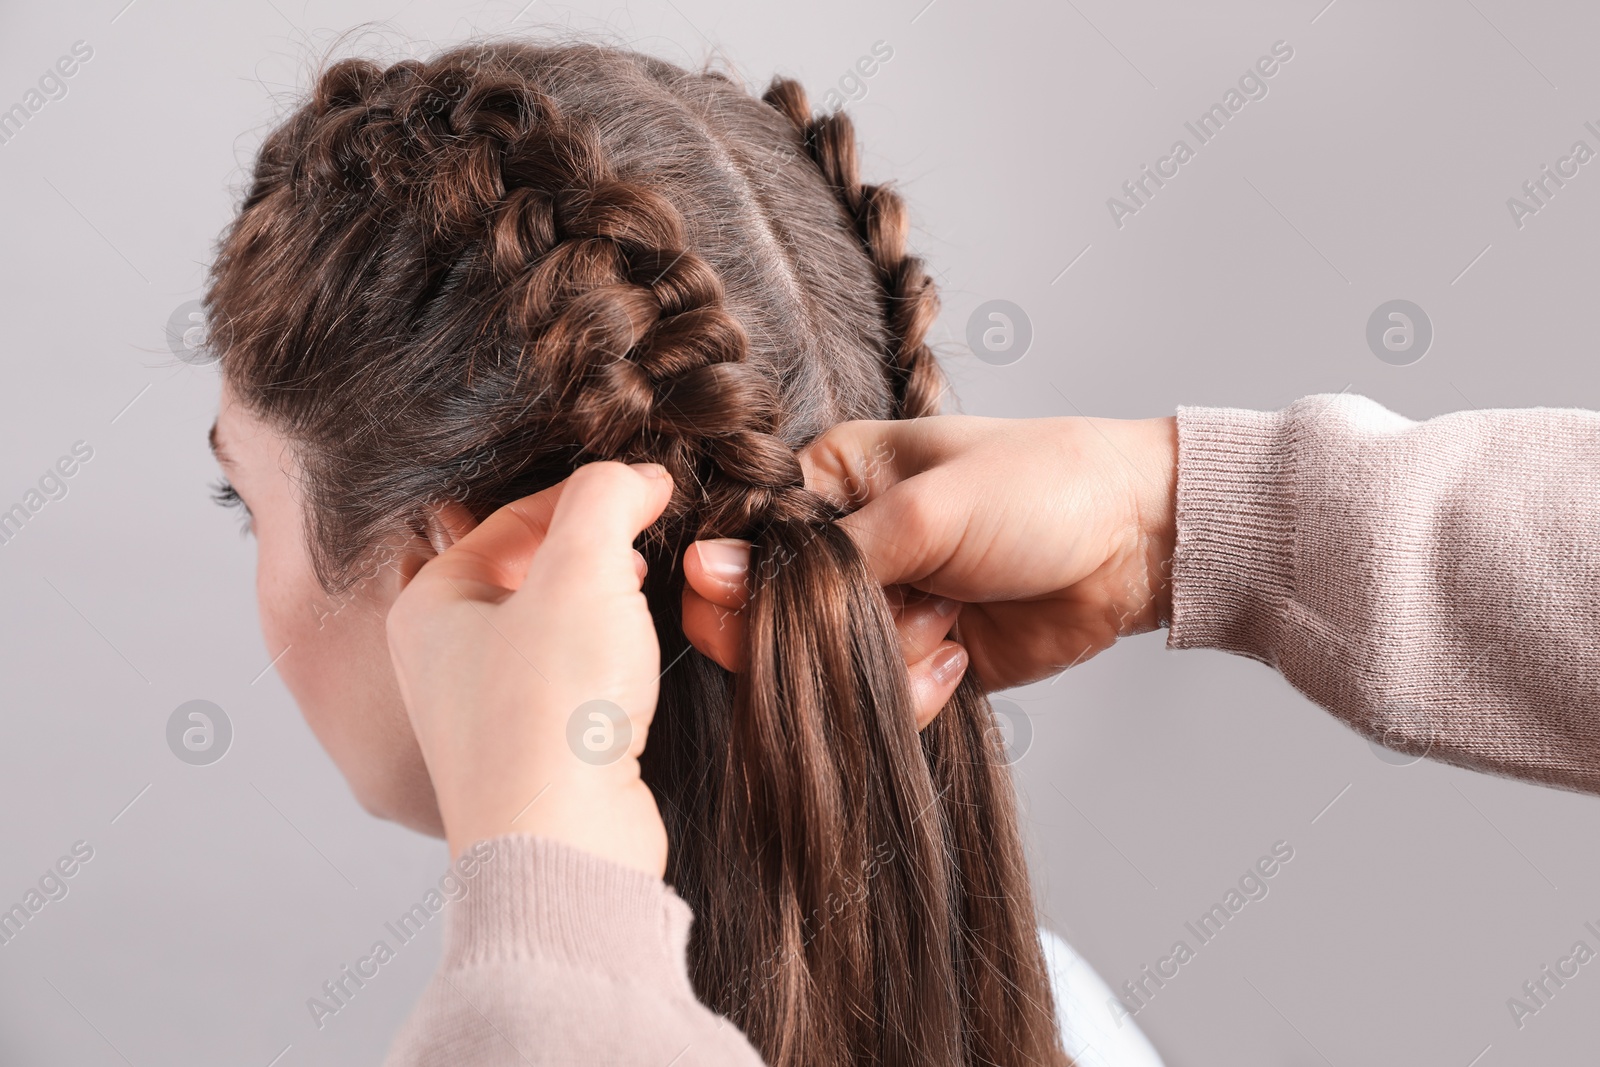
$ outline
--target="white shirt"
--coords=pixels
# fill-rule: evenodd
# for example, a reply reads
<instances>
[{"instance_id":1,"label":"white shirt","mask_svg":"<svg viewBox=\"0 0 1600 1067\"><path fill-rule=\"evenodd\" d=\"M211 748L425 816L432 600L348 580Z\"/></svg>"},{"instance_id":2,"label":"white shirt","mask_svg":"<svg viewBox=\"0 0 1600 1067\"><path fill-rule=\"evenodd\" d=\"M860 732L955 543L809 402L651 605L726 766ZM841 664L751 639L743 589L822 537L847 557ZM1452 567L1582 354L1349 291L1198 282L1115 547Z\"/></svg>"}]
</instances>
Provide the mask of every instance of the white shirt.
<instances>
[{"instance_id":1,"label":"white shirt","mask_svg":"<svg viewBox=\"0 0 1600 1067\"><path fill-rule=\"evenodd\" d=\"M1058 1024L1064 1048L1073 1058L1078 1067L1163 1067L1163 1061L1131 1017L1123 1016L1120 1027L1114 1021L1107 1004L1115 995L1092 967L1060 935L1041 927L1039 932L1057 1008Z\"/></svg>"}]
</instances>

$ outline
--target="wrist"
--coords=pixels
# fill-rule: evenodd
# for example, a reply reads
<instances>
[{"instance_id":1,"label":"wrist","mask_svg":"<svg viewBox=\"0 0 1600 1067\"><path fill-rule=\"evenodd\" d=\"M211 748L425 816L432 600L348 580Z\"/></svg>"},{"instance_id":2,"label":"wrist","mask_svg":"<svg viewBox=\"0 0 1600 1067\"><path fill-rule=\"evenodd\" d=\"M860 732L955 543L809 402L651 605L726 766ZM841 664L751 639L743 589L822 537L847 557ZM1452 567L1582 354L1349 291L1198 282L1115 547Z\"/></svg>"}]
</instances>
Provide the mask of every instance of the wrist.
<instances>
[{"instance_id":1,"label":"wrist","mask_svg":"<svg viewBox=\"0 0 1600 1067\"><path fill-rule=\"evenodd\" d=\"M1136 615L1141 633L1168 625L1172 612L1172 564L1177 540L1176 509L1178 438L1176 417L1138 420L1131 425L1134 446L1129 456L1137 474L1130 487L1139 547L1140 585L1143 603Z\"/></svg>"},{"instance_id":2,"label":"wrist","mask_svg":"<svg viewBox=\"0 0 1600 1067\"><path fill-rule=\"evenodd\" d=\"M450 854L457 855L474 842L518 833L555 841L660 878L665 874L666 833L650 789L640 780L637 760L629 755L611 766L566 767L550 773L523 777L515 788L465 789L441 804Z\"/></svg>"}]
</instances>

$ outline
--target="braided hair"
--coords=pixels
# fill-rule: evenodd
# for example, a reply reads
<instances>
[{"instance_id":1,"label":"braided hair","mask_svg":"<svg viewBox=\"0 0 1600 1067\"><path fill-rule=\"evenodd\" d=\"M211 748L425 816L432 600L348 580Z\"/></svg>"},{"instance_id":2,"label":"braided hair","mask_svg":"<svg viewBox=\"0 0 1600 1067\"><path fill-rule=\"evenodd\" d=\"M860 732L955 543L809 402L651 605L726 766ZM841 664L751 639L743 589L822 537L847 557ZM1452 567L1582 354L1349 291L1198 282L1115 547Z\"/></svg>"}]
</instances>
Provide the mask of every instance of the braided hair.
<instances>
[{"instance_id":1,"label":"braided hair","mask_svg":"<svg viewBox=\"0 0 1600 1067\"><path fill-rule=\"evenodd\" d=\"M892 188L860 182L853 127L843 114L814 117L799 85L780 79L758 100L728 79L605 46L504 43L462 46L426 61L335 63L260 150L250 187L220 246L206 298L213 336L232 393L294 440L304 473L311 558L330 593L347 584L374 547L417 527L426 507L450 497L480 517L597 459L661 462L674 476L674 499L640 546L650 566L645 587L668 665L641 770L658 799L670 840L668 879L696 912L688 959L697 994L737 1023L772 1065L1063 1064L1011 791L990 707L971 678L919 736L891 612L860 551L834 522L842 506L806 490L795 451L840 420L934 415L946 386L926 339L939 308L924 264L906 251L907 209ZM694 538L738 535L753 541L745 671L735 678L688 646L681 627L682 553Z\"/></svg>"},{"instance_id":2,"label":"braided hair","mask_svg":"<svg viewBox=\"0 0 1600 1067\"><path fill-rule=\"evenodd\" d=\"M906 243L910 220L903 199L887 185L865 185L860 181L854 127L847 114L838 111L813 118L803 87L791 80L777 78L762 98L789 118L801 134L806 150L823 174L853 225L874 267L885 298L884 314L889 333L883 356L894 397L893 418L915 418L939 413L945 382L925 337L940 312L937 291L920 258L908 253Z\"/></svg>"}]
</instances>

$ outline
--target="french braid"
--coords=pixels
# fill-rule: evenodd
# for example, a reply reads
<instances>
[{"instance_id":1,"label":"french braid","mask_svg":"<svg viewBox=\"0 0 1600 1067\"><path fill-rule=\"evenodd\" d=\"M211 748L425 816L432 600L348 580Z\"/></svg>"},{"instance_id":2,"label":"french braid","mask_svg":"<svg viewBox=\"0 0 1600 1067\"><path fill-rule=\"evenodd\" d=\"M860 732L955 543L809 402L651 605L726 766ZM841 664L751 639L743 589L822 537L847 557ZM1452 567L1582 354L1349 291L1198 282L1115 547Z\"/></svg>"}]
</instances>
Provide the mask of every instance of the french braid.
<instances>
[{"instance_id":1,"label":"french braid","mask_svg":"<svg viewBox=\"0 0 1600 1067\"><path fill-rule=\"evenodd\" d=\"M604 47L497 44L381 67L355 59L329 68L310 100L263 144L251 188L221 246L207 300L229 387L294 439L306 474L311 549L324 584L336 588L360 553L417 519L418 507L449 497L481 516L596 459L662 462L674 476L674 500L641 547L650 566L645 586L667 666L641 770L658 797L670 839L669 880L697 913L688 953L696 993L735 1021L776 1067L1062 1064L1010 790L987 703L972 679L919 737L891 611L833 504L805 489L795 449L847 417L918 417L936 412L944 382L926 342L938 299L922 262L906 252L906 207L890 188L860 183L852 128L842 114L813 119L797 84L776 81L762 104L728 81ZM681 628L682 550L701 536L743 536L753 541L745 671L734 678L688 647ZM764 174L758 162L785 147L805 149Z\"/></svg>"},{"instance_id":2,"label":"french braid","mask_svg":"<svg viewBox=\"0 0 1600 1067\"><path fill-rule=\"evenodd\" d=\"M791 79L775 79L762 98L787 117L799 132L807 153L819 168L850 219L876 271L883 295L889 340L883 354L895 399L894 417L904 419L938 414L946 379L925 339L941 309L937 291L922 259L908 252L909 215L904 200L888 184L866 185L860 180L856 137L852 121L842 110L813 116L804 88Z\"/></svg>"},{"instance_id":3,"label":"french braid","mask_svg":"<svg viewBox=\"0 0 1600 1067\"><path fill-rule=\"evenodd\" d=\"M746 331L725 307L722 280L689 246L684 221L673 202L644 184L617 178L592 126L565 117L551 97L518 80L479 80L468 85L450 69L433 77L403 64L405 82L392 120L404 136L393 152L422 166L437 155L429 181L409 183L402 193L411 209L434 221L430 254L460 255L463 248L481 248L487 272L505 286L498 307L528 386L547 387L542 403L548 440L576 443L587 457L658 461L667 466L679 487L668 519L696 511L698 532L748 533L756 517L821 515L822 505L797 491L804 481L793 449L771 434L776 397L768 379L749 365ZM371 105L358 98L346 106L371 113Z\"/></svg>"}]
</instances>

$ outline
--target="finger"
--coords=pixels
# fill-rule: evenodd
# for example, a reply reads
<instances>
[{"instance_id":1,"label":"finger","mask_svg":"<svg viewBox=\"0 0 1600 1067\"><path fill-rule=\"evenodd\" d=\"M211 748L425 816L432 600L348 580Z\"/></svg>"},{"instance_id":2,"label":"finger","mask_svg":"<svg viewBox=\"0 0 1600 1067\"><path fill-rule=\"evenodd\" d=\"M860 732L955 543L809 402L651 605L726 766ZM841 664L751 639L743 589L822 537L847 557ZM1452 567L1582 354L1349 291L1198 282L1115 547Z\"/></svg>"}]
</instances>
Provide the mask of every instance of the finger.
<instances>
[{"instance_id":1,"label":"finger","mask_svg":"<svg viewBox=\"0 0 1600 1067\"><path fill-rule=\"evenodd\" d=\"M918 435L911 422L857 420L836 425L818 437L798 454L808 488L841 506L853 510L875 499L893 485L921 468Z\"/></svg>"},{"instance_id":2,"label":"finger","mask_svg":"<svg viewBox=\"0 0 1600 1067\"><path fill-rule=\"evenodd\" d=\"M544 539L564 486L564 482L537 493L506 504L426 564L418 573L417 580L447 584L463 596L495 602L521 586L534 555Z\"/></svg>"},{"instance_id":3,"label":"finger","mask_svg":"<svg viewBox=\"0 0 1600 1067\"><path fill-rule=\"evenodd\" d=\"M683 592L683 628L693 646L726 669L737 672L743 665L743 620L739 611L745 603L745 587L742 582L707 579L695 560L693 548L686 556L685 570L692 575ZM896 587L889 592L902 656L908 665L924 660L944 641L958 617L960 603L943 598L928 597ZM713 596L704 595L702 588L712 590Z\"/></svg>"},{"instance_id":4,"label":"finger","mask_svg":"<svg viewBox=\"0 0 1600 1067\"><path fill-rule=\"evenodd\" d=\"M738 611L708 600L686 585L682 598L683 629L692 646L727 670L736 672L742 670L744 665L744 619Z\"/></svg>"},{"instance_id":5,"label":"finger","mask_svg":"<svg viewBox=\"0 0 1600 1067\"><path fill-rule=\"evenodd\" d=\"M936 540L925 535L925 530L904 522L902 501L895 489L888 498L840 521L840 525L849 532L881 583L888 586L920 580L945 558ZM687 585L706 600L737 611L746 605L752 588L749 573L750 543L741 540L722 538L695 542L685 551L684 570ZM880 533L878 527L888 527L889 533Z\"/></svg>"},{"instance_id":6,"label":"finger","mask_svg":"<svg viewBox=\"0 0 1600 1067\"><path fill-rule=\"evenodd\" d=\"M693 543L685 552L684 569L686 584L701 597L724 608L738 610L744 607L749 595L748 569L751 544L741 540L720 538Z\"/></svg>"},{"instance_id":7,"label":"finger","mask_svg":"<svg viewBox=\"0 0 1600 1067\"><path fill-rule=\"evenodd\" d=\"M952 517L952 506L918 477L944 458L940 420L938 416L916 420L847 422L834 427L812 442L799 456L808 486L850 512L839 524L851 535L881 584L915 583L930 574L946 561L950 548L947 535Z\"/></svg>"},{"instance_id":8,"label":"finger","mask_svg":"<svg viewBox=\"0 0 1600 1067\"><path fill-rule=\"evenodd\" d=\"M838 523L849 535L881 586L906 585L933 592L937 586L925 582L949 562L970 522L957 493L941 488L937 472L917 476L892 486L858 510L841 518Z\"/></svg>"},{"instance_id":9,"label":"finger","mask_svg":"<svg viewBox=\"0 0 1600 1067\"><path fill-rule=\"evenodd\" d=\"M939 597L930 597L897 587L891 601L903 657L908 664L921 661L933 652L948 635L957 618L961 605L955 601Z\"/></svg>"},{"instance_id":10,"label":"finger","mask_svg":"<svg viewBox=\"0 0 1600 1067\"><path fill-rule=\"evenodd\" d=\"M952 697L963 676L968 664L966 649L955 641L944 641L925 659L907 667L918 731L930 724Z\"/></svg>"},{"instance_id":11,"label":"finger","mask_svg":"<svg viewBox=\"0 0 1600 1067\"><path fill-rule=\"evenodd\" d=\"M655 464L630 465L608 461L589 464L576 470L565 482L534 564L545 574L578 577L591 588L626 586L636 590L640 584L631 543L661 515L671 497L672 479L664 468Z\"/></svg>"}]
</instances>

